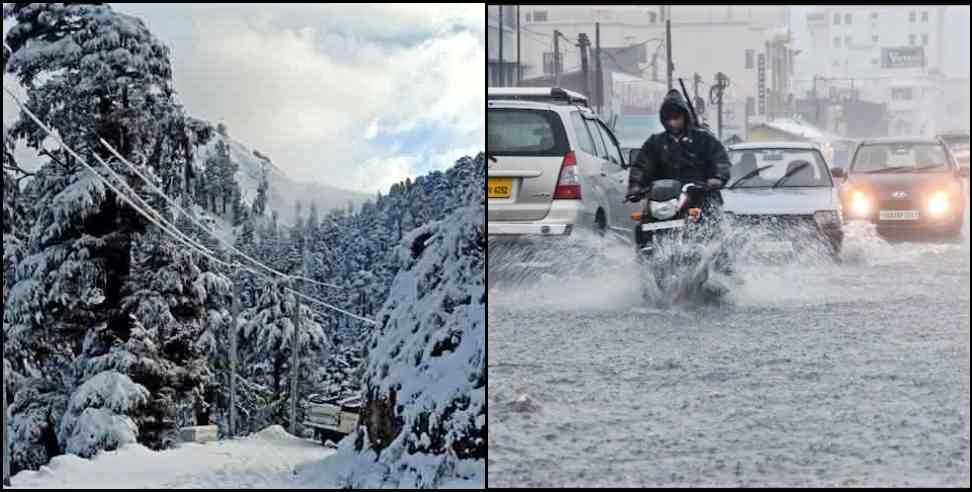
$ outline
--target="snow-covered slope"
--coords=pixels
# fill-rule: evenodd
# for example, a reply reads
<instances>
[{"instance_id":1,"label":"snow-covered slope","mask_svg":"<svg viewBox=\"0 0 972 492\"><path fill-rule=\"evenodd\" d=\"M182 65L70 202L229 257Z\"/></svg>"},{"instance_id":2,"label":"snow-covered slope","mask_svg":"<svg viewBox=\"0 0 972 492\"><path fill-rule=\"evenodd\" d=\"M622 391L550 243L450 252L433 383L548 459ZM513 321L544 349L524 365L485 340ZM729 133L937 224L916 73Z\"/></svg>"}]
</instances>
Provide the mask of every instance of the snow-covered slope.
<instances>
[{"instance_id":1,"label":"snow-covered slope","mask_svg":"<svg viewBox=\"0 0 972 492\"><path fill-rule=\"evenodd\" d=\"M293 225L295 218L295 201L301 201L306 209L311 202L316 202L320 210L325 211L337 208L347 208L349 201L357 206L372 198L370 195L315 183L300 183L293 180L272 162L270 158L234 139L214 132L214 138L196 151L196 165L199 170L203 169L207 159L216 152L217 142L222 140L229 146L231 159L240 166L236 178L241 188L244 203L251 204L257 194L262 172L266 168L270 181L270 209L279 211L281 222Z\"/></svg>"},{"instance_id":2,"label":"snow-covered slope","mask_svg":"<svg viewBox=\"0 0 972 492\"><path fill-rule=\"evenodd\" d=\"M485 243L483 190L485 161L481 155L467 189L466 204L445 219L416 229L405 237L397 252L402 268L377 319L382 323L373 340L368 359L366 403L359 431L343 441L338 457L325 464L320 473L327 477L339 476L341 483L356 488L402 488L475 487L483 485L487 445L486 410L484 247Z\"/></svg>"}]
</instances>

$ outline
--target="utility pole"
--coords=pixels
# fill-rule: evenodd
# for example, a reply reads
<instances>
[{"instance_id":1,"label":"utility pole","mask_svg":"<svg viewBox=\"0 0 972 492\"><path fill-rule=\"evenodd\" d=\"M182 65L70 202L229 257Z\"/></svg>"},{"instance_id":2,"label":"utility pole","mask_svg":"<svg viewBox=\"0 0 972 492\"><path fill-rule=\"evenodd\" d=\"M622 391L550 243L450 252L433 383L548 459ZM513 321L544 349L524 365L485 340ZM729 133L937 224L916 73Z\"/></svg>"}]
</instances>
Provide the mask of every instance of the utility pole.
<instances>
[{"instance_id":1,"label":"utility pole","mask_svg":"<svg viewBox=\"0 0 972 492\"><path fill-rule=\"evenodd\" d=\"M522 77L521 58L520 39L520 5L516 5L516 20L517 38L516 36L517 44L517 54L516 71L517 69L516 85L519 86L521 85Z\"/></svg>"},{"instance_id":2,"label":"utility pole","mask_svg":"<svg viewBox=\"0 0 972 492\"><path fill-rule=\"evenodd\" d=\"M814 75L813 80L813 94L815 106L815 117L814 124L820 128L820 106L817 89L817 81L819 77L818 75Z\"/></svg>"},{"instance_id":3,"label":"utility pole","mask_svg":"<svg viewBox=\"0 0 972 492\"><path fill-rule=\"evenodd\" d=\"M561 35L560 30L554 30L554 61L555 87L560 87L560 64L559 39Z\"/></svg>"},{"instance_id":4,"label":"utility pole","mask_svg":"<svg viewBox=\"0 0 972 492\"><path fill-rule=\"evenodd\" d=\"M589 75L588 48L590 44L588 37L585 32L578 35L578 43L576 47L580 48L581 65L583 77L584 91L585 96L590 96L591 92L590 90Z\"/></svg>"},{"instance_id":5,"label":"utility pole","mask_svg":"<svg viewBox=\"0 0 972 492\"><path fill-rule=\"evenodd\" d=\"M3 398L2 400L3 406L2 410L3 412L3 470L2 483L5 488L11 486L10 477L10 442L8 422L7 387L7 374L6 367L3 367ZM4 361L4 366L6 365Z\"/></svg>"},{"instance_id":6,"label":"utility pole","mask_svg":"<svg viewBox=\"0 0 972 492\"><path fill-rule=\"evenodd\" d=\"M302 319L301 309L302 305L300 296L295 295L296 303L296 312L294 318L294 328L292 344L291 385L290 426L290 433L297 437L297 404L299 396L298 386L299 378L299 335ZM298 286L297 292L302 291Z\"/></svg>"},{"instance_id":7,"label":"utility pole","mask_svg":"<svg viewBox=\"0 0 972 492\"><path fill-rule=\"evenodd\" d=\"M723 72L718 72L715 77L715 84L710 90L710 102L717 105L717 114L718 138L722 141L723 125L723 98L725 90L728 88L729 83L729 79Z\"/></svg>"},{"instance_id":8,"label":"utility pole","mask_svg":"<svg viewBox=\"0 0 972 492\"><path fill-rule=\"evenodd\" d=\"M601 60L600 35L600 24L598 21L595 25L595 51L596 57L595 61L596 67L596 78L597 110L599 114L603 113L604 98L603 89L603 76Z\"/></svg>"},{"instance_id":9,"label":"utility pole","mask_svg":"<svg viewBox=\"0 0 972 492\"><path fill-rule=\"evenodd\" d=\"M237 434L237 425L236 402L237 393L236 389L237 383L237 370L238 350L237 343L241 298L241 284L242 276L237 264L237 268L234 285L234 293L232 305L232 324L230 330L231 343L230 366L230 406L229 435L231 439L235 438Z\"/></svg>"},{"instance_id":10,"label":"utility pole","mask_svg":"<svg viewBox=\"0 0 972 492\"><path fill-rule=\"evenodd\" d=\"M671 21L669 17L666 21L666 40L667 62L667 82L668 90L671 91L673 87L673 72L674 68L672 60L671 31Z\"/></svg>"},{"instance_id":11,"label":"utility pole","mask_svg":"<svg viewBox=\"0 0 972 492\"><path fill-rule=\"evenodd\" d=\"M498 58L499 62L498 65L499 69L500 87L506 87L506 82L504 64L504 55L503 44L505 33L503 22L503 5L499 5L499 51Z\"/></svg>"}]
</instances>

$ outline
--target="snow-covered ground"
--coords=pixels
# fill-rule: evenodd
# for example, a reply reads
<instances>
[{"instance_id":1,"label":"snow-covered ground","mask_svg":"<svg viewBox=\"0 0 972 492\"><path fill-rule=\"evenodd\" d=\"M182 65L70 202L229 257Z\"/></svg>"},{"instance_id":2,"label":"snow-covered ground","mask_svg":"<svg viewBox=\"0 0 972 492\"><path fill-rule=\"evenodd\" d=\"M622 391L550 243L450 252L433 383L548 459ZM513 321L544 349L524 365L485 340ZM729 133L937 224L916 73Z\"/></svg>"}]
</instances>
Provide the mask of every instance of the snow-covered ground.
<instances>
[{"instance_id":1,"label":"snow-covered ground","mask_svg":"<svg viewBox=\"0 0 972 492\"><path fill-rule=\"evenodd\" d=\"M254 435L237 440L203 444L182 444L179 448L163 452L155 452L138 445L128 446L117 451L102 453L88 461L72 455L56 456L49 465L36 472L28 471L22 472L12 478L13 488L30 489L65 488L104 489L155 488L160 489L183 488L337 488L324 474L309 471L322 465L335 452L317 442L296 438L287 434L280 426L274 426Z\"/></svg>"}]
</instances>

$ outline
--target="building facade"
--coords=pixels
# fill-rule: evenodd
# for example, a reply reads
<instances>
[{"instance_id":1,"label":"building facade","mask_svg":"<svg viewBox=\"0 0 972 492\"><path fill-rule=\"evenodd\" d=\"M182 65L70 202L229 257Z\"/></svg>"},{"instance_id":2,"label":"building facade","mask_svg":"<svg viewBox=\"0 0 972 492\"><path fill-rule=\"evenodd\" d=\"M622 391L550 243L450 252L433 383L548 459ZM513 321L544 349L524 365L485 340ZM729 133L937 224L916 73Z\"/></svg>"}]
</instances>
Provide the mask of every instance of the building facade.
<instances>
[{"instance_id":1,"label":"building facade","mask_svg":"<svg viewBox=\"0 0 972 492\"><path fill-rule=\"evenodd\" d=\"M665 21L671 19L672 32L673 86L679 89L678 78L683 78L690 94L696 92L695 73L701 76L698 92L705 104L704 115L715 129L717 118L709 95L717 72L723 72L731 81L723 96L723 126L742 134L747 116L781 116L790 113L794 104L791 83L795 53L791 46L787 24L791 10L786 6L727 6L685 5L667 6L649 5L645 6L521 6L521 27L546 41L522 45L522 59L531 66L524 69L524 79L553 76L553 37L555 30L562 34L558 42L562 60L562 72L573 72L581 67L580 49L576 46L580 34L584 33L595 43L595 22L600 22L600 43L607 53L601 57L604 70L615 70L647 80L667 83L665 33ZM605 81L605 108L617 107L611 101L610 81ZM618 70L611 66L616 60L626 68Z\"/></svg>"},{"instance_id":2,"label":"building facade","mask_svg":"<svg viewBox=\"0 0 972 492\"><path fill-rule=\"evenodd\" d=\"M914 6L894 5L849 6L836 5L814 8L806 17L809 36L804 42L804 54L799 58L798 71L803 75L794 80L794 89L818 105L824 105L826 118L818 124L838 133L847 133L852 111L847 110L847 102L858 100L886 105L887 128L889 135L932 134L940 127L944 104L944 44L948 42L944 35L945 6L921 5Z\"/></svg>"},{"instance_id":3,"label":"building facade","mask_svg":"<svg viewBox=\"0 0 972 492\"><path fill-rule=\"evenodd\" d=\"M487 26L487 86L515 86L518 76L517 53L518 43L516 33L516 6L500 6L488 5ZM500 43L500 37L501 32L503 37ZM502 18L502 28L500 23Z\"/></svg>"}]
</instances>

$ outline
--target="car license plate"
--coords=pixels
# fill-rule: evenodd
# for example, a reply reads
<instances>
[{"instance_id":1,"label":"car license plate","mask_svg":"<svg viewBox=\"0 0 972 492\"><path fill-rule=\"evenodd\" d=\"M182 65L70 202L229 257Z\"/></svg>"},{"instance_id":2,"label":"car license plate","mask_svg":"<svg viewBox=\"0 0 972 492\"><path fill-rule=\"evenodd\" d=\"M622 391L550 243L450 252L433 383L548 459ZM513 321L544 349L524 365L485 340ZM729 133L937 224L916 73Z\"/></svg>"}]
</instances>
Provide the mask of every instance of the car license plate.
<instances>
[{"instance_id":1,"label":"car license plate","mask_svg":"<svg viewBox=\"0 0 972 492\"><path fill-rule=\"evenodd\" d=\"M490 178L488 181L488 199L506 199L510 198L512 194L513 180L508 178Z\"/></svg>"},{"instance_id":2,"label":"car license plate","mask_svg":"<svg viewBox=\"0 0 972 492\"><path fill-rule=\"evenodd\" d=\"M642 225L642 231L653 231L671 229L677 228L681 228L685 226L685 220L683 219L669 221L657 222L645 224Z\"/></svg>"},{"instance_id":3,"label":"car license plate","mask_svg":"<svg viewBox=\"0 0 972 492\"><path fill-rule=\"evenodd\" d=\"M920 219L919 211L890 211L882 210L880 213L880 220L885 221L916 221Z\"/></svg>"}]
</instances>

